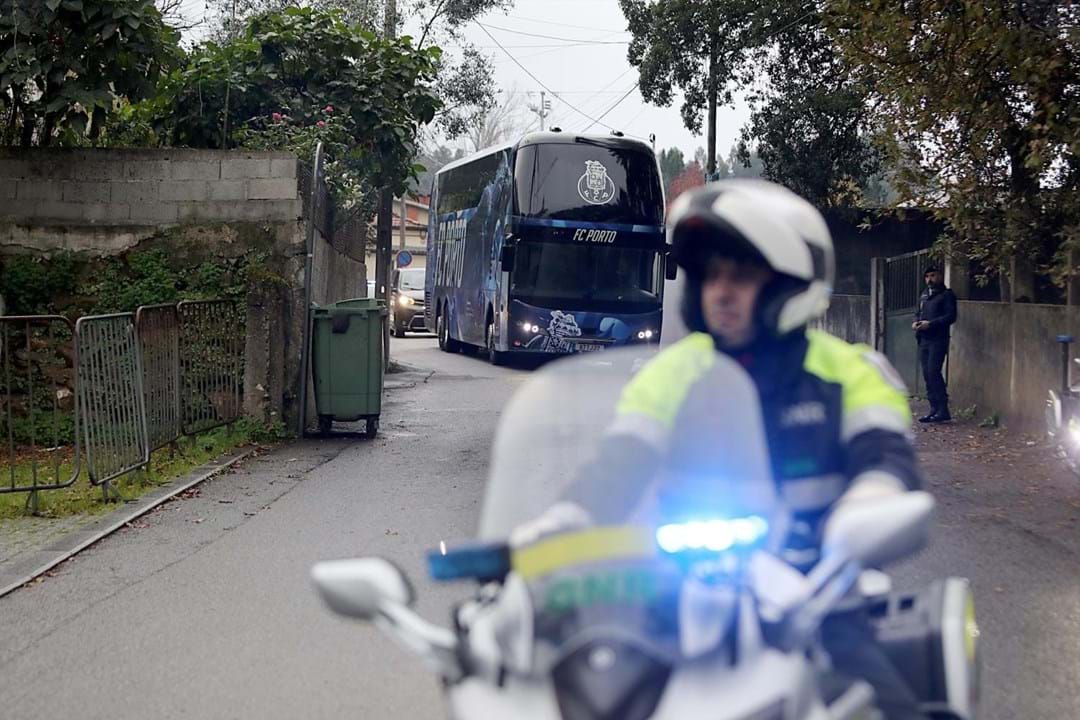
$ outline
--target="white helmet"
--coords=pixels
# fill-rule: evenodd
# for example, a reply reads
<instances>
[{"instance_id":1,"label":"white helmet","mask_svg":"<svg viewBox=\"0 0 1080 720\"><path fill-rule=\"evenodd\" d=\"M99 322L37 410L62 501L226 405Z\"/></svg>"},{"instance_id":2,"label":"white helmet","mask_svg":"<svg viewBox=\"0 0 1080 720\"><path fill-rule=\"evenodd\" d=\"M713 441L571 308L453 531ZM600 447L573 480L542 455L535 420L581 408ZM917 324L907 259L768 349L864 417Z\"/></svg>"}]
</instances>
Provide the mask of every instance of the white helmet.
<instances>
[{"instance_id":1,"label":"white helmet","mask_svg":"<svg viewBox=\"0 0 1080 720\"><path fill-rule=\"evenodd\" d=\"M775 336L781 336L806 326L808 322L825 313L833 287L835 272L834 252L830 233L823 217L809 202L780 185L762 180L733 179L714 182L685 193L673 204L667 219L668 237L676 261L686 272L687 286L682 305L683 319L690 330L706 331L700 304L700 286L708 256L718 255L762 263L776 274L763 291L756 309L761 326Z\"/></svg>"}]
</instances>

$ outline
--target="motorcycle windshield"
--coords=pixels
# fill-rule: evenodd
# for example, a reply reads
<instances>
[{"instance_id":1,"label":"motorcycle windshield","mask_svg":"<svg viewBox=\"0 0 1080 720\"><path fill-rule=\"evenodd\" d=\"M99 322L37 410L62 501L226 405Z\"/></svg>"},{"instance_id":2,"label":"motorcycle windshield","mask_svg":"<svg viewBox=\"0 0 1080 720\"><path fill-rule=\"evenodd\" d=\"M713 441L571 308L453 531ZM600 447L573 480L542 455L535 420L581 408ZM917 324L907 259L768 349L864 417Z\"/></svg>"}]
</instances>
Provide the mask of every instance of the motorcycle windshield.
<instances>
[{"instance_id":1,"label":"motorcycle windshield","mask_svg":"<svg viewBox=\"0 0 1080 720\"><path fill-rule=\"evenodd\" d=\"M593 496L601 506L586 507L594 517L603 516L605 502L632 508L625 520L575 532L554 533L514 552L514 570L526 582L535 612L532 631L534 669L548 670L590 651L591 642L620 642L630 652L668 664L687 653L704 632L688 618L687 558L693 557L664 540L697 542L708 563L735 556L726 552L746 530L764 526L775 500L757 392L749 376L737 363L709 348L691 376L656 371L667 361L633 346L560 359L539 370L516 392L500 419L478 534L485 540L505 540L517 526L529 522L563 498L575 483L598 483L606 490ZM637 482L635 498L620 497L625 474L640 470L612 453L612 438L648 426L643 409L662 413L686 384L690 387L667 428L668 439L647 485ZM712 582L703 616L716 630L706 642L711 648L721 642L735 607L733 584Z\"/></svg>"},{"instance_id":2,"label":"motorcycle windshield","mask_svg":"<svg viewBox=\"0 0 1080 720\"><path fill-rule=\"evenodd\" d=\"M704 520L708 514L729 517L742 513L769 514L775 500L758 394L748 374L727 356L713 351L694 372L701 376L688 383L682 372L642 371L655 356L655 350L632 346L563 358L536 370L511 399L501 416L495 438L478 533L482 540L506 540L517 526L532 520L565 497L575 483L590 482L611 491L605 497L613 503L634 502L633 522L643 523L657 518L658 497L670 489L687 501L689 514ZM629 498L616 496L623 491L620 476L627 471L625 463L605 463L613 434L632 438L635 425L648 424L650 412L667 435L658 446L666 447L646 493ZM629 394L647 401L629 404L640 412L631 412L619 402ZM691 387L681 403L668 395L687 383ZM649 427L643 427L642 442L655 442Z\"/></svg>"}]
</instances>

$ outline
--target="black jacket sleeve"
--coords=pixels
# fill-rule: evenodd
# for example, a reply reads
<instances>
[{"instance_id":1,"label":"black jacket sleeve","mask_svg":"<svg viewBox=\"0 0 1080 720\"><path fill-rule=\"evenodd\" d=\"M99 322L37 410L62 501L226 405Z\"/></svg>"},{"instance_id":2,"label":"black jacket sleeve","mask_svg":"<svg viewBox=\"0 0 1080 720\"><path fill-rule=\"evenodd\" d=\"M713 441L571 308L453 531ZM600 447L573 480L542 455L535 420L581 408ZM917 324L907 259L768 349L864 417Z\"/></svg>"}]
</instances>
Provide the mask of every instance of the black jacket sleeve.
<instances>
[{"instance_id":1,"label":"black jacket sleeve","mask_svg":"<svg viewBox=\"0 0 1080 720\"><path fill-rule=\"evenodd\" d=\"M846 474L848 478L857 478L860 474L873 471L883 471L901 480L909 490L921 490L924 484L913 446L905 435L888 430L874 429L860 434L851 440L847 446Z\"/></svg>"},{"instance_id":2,"label":"black jacket sleeve","mask_svg":"<svg viewBox=\"0 0 1080 720\"><path fill-rule=\"evenodd\" d=\"M942 313L939 317L932 320L930 322L932 328L947 328L956 322L957 318L957 301L954 293L950 290L945 290L941 300L941 305Z\"/></svg>"}]
</instances>

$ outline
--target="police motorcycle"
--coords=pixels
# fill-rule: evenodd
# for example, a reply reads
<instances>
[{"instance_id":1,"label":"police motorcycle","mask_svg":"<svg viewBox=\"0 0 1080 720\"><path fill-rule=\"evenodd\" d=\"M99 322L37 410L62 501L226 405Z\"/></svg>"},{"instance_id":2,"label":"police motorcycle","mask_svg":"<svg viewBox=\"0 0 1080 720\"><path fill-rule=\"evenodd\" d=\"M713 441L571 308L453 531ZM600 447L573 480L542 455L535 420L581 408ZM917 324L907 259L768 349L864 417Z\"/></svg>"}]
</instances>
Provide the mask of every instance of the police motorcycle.
<instances>
[{"instance_id":1,"label":"police motorcycle","mask_svg":"<svg viewBox=\"0 0 1080 720\"><path fill-rule=\"evenodd\" d=\"M1046 423L1048 437L1055 447L1056 453L1066 464L1073 473L1080 477L1080 387L1070 383L1070 366L1072 361L1080 363L1080 359L1070 360L1070 347L1075 338L1068 335L1059 335L1056 340L1061 346L1061 384L1059 390L1049 389L1046 410Z\"/></svg>"},{"instance_id":2,"label":"police motorcycle","mask_svg":"<svg viewBox=\"0 0 1080 720\"><path fill-rule=\"evenodd\" d=\"M416 595L405 575L387 560L373 557L320 562L311 569L314 583L329 608L344 616L369 621L421 657L442 680L450 718L465 720L524 718L539 720L850 720L879 717L871 687L860 681L837 682L819 638L819 627L830 613L866 607L890 656L908 678L930 718L975 719L978 692L975 625L971 592L963 579L942 579L915 593L892 592L886 575L871 569L914 553L924 542L935 503L926 492L854 503L828 523L819 562L806 575L785 561L781 543L791 518L774 495L756 391L737 364L722 357L701 394L704 407L738 407L739 413L707 413L687 425L684 446L698 449L669 476L657 480L627 525L566 527L524 544L507 543L512 532L558 503L567 485L587 473L604 473L595 460L625 383L642 365L641 349L623 349L561 359L533 374L506 406L496 435L477 541L431 551L428 571L436 581L476 581L476 590L453 611L451 628L431 624L409 609Z\"/></svg>"}]
</instances>

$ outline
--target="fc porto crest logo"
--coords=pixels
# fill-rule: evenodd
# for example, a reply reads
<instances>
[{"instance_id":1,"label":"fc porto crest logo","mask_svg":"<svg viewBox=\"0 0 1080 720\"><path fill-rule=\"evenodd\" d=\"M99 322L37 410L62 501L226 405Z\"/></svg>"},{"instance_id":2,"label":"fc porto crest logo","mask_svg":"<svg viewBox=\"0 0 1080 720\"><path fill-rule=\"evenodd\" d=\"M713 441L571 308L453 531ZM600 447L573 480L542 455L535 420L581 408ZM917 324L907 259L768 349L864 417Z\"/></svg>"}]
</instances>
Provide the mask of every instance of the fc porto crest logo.
<instances>
[{"instance_id":1,"label":"fc porto crest logo","mask_svg":"<svg viewBox=\"0 0 1080 720\"><path fill-rule=\"evenodd\" d=\"M586 171L579 179L577 186L579 194L586 202L596 205L606 204L615 197L615 185L608 175L606 167L602 163L590 160L585 163Z\"/></svg>"}]
</instances>

